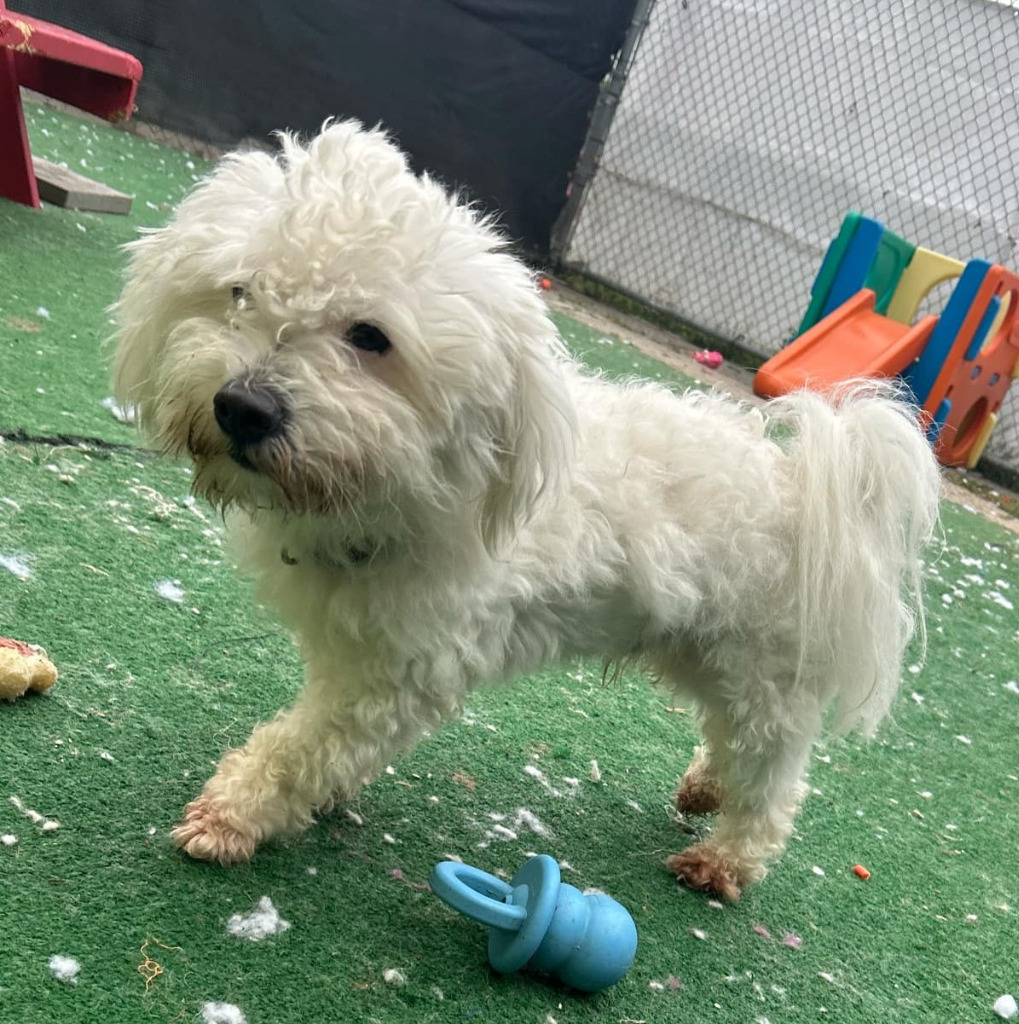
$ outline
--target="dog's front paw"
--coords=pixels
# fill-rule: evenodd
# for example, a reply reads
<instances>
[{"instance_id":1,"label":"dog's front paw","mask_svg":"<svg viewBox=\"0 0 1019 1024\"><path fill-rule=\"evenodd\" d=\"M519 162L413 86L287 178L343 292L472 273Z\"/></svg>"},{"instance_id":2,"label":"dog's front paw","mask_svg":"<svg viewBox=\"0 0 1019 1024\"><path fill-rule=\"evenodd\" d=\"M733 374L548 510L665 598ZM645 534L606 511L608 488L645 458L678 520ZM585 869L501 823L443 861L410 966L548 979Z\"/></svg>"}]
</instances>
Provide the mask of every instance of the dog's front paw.
<instances>
[{"instance_id":1,"label":"dog's front paw","mask_svg":"<svg viewBox=\"0 0 1019 1024\"><path fill-rule=\"evenodd\" d=\"M194 859L219 862L222 866L249 861L255 850L258 838L252 833L241 829L229 822L207 797L202 796L187 805L183 820L171 833L175 844Z\"/></svg>"},{"instance_id":2,"label":"dog's front paw","mask_svg":"<svg viewBox=\"0 0 1019 1024\"><path fill-rule=\"evenodd\" d=\"M682 853L670 856L665 863L666 867L680 881L692 889L716 894L731 902L738 902L741 891L741 881L736 868L719 854L717 850L704 843L699 843L690 847Z\"/></svg>"}]
</instances>

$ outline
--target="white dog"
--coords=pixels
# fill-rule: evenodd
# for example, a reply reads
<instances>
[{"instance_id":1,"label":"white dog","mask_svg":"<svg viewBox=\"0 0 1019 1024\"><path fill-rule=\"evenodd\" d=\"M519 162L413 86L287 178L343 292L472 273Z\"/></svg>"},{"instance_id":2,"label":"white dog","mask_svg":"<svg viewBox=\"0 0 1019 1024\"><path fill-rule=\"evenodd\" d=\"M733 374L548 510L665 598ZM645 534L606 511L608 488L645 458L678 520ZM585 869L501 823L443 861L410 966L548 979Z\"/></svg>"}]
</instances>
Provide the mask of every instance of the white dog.
<instances>
[{"instance_id":1,"label":"white dog","mask_svg":"<svg viewBox=\"0 0 1019 1024\"><path fill-rule=\"evenodd\" d=\"M791 832L810 751L829 703L839 708L838 725L872 731L894 698L903 650L921 616L919 555L935 524L940 474L911 411L887 386L855 385L833 404L805 392L771 404L769 417L719 396L675 394L650 383L613 384L586 373L567 358L528 270L511 256L493 226L426 177L416 177L386 135L348 122L331 124L307 146L284 135L280 159L254 152L230 156L182 205L171 224L136 241L120 305L115 387L161 449L193 459L195 490L226 511L240 558L259 580L261 595L297 633L306 664L305 688L294 704L225 756L173 835L189 855L226 864L248 859L262 840L309 825L316 810L356 793L393 755L458 712L473 687L581 656L642 660L669 691L696 702L704 735L677 793L679 810L722 812L712 834L666 862L688 885L736 898L742 885L760 878Z\"/></svg>"}]
</instances>

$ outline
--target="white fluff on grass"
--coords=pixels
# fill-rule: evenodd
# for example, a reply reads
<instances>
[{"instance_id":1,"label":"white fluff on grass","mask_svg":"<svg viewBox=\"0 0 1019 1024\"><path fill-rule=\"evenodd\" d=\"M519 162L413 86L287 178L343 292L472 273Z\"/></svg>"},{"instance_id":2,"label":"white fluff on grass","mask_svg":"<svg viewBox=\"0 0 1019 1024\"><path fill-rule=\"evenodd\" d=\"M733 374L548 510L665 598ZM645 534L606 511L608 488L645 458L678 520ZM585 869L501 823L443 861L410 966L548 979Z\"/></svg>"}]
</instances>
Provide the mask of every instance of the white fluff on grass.
<instances>
[{"instance_id":1,"label":"white fluff on grass","mask_svg":"<svg viewBox=\"0 0 1019 1024\"><path fill-rule=\"evenodd\" d=\"M110 396L103 399L101 403L102 407L108 410L117 421L124 424L132 424L136 421L137 415L137 411L135 406L129 403L120 404L114 397Z\"/></svg>"},{"instance_id":2,"label":"white fluff on grass","mask_svg":"<svg viewBox=\"0 0 1019 1024\"><path fill-rule=\"evenodd\" d=\"M0 555L0 566L14 575L22 581L26 581L32 577L32 570L26 557L17 555Z\"/></svg>"},{"instance_id":3,"label":"white fluff on grass","mask_svg":"<svg viewBox=\"0 0 1019 1024\"><path fill-rule=\"evenodd\" d=\"M235 1005L223 1002L216 1002L210 1001L203 1004L201 1014L204 1024L247 1024L246 1019L240 1008Z\"/></svg>"},{"instance_id":4,"label":"white fluff on grass","mask_svg":"<svg viewBox=\"0 0 1019 1024\"><path fill-rule=\"evenodd\" d=\"M156 593L161 597L167 600L177 603L182 603L184 598L185 593L177 581L172 581L168 579L158 581L155 585Z\"/></svg>"},{"instance_id":5,"label":"white fluff on grass","mask_svg":"<svg viewBox=\"0 0 1019 1024\"><path fill-rule=\"evenodd\" d=\"M51 832L57 830L60 826L58 821L48 819L37 811L28 807L22 802L18 796L13 795L9 798L11 804L22 814L35 824L39 825L44 832Z\"/></svg>"},{"instance_id":6,"label":"white fluff on grass","mask_svg":"<svg viewBox=\"0 0 1019 1024\"><path fill-rule=\"evenodd\" d=\"M998 998L993 1005L994 1012L1000 1017L1004 1019L1010 1019L1016 1016L1019 1011L1016 1000L1012 995L1006 994Z\"/></svg>"},{"instance_id":7,"label":"white fluff on grass","mask_svg":"<svg viewBox=\"0 0 1019 1024\"><path fill-rule=\"evenodd\" d=\"M234 914L228 919L226 927L228 934L254 941L260 941L271 935L279 934L291 927L291 923L281 918L269 896L263 896L248 915Z\"/></svg>"},{"instance_id":8,"label":"white fluff on grass","mask_svg":"<svg viewBox=\"0 0 1019 1024\"><path fill-rule=\"evenodd\" d=\"M54 979L70 984L77 984L81 966L76 958L55 954L49 958L49 969Z\"/></svg>"}]
</instances>

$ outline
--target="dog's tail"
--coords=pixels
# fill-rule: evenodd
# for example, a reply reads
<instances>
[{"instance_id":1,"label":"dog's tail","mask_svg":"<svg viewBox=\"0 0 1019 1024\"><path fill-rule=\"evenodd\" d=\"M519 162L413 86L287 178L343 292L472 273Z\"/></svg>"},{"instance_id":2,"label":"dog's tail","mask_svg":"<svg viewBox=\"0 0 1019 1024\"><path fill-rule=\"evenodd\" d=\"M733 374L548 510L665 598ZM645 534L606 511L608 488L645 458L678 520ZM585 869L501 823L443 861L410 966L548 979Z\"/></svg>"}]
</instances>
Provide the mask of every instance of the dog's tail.
<instances>
[{"instance_id":1,"label":"dog's tail","mask_svg":"<svg viewBox=\"0 0 1019 1024\"><path fill-rule=\"evenodd\" d=\"M827 398L801 390L769 405L770 417L786 435L798 512L794 553L801 642L799 676L811 675L826 699L834 700L840 710L837 727L845 731L855 726L869 736L887 712L898 688L905 649L918 631L921 661L927 647L922 594L921 552L937 528L940 475L936 460L920 428L916 410L890 382L853 381Z\"/></svg>"}]
</instances>

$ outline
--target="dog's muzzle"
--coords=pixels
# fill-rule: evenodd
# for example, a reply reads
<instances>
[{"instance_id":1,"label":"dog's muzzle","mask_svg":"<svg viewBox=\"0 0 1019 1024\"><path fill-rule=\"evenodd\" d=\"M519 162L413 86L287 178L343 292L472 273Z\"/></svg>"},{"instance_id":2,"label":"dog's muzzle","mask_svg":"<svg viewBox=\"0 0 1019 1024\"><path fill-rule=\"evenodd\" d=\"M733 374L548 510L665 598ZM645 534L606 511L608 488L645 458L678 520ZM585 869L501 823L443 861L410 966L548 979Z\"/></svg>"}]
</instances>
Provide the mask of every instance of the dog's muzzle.
<instances>
[{"instance_id":1,"label":"dog's muzzle","mask_svg":"<svg viewBox=\"0 0 1019 1024\"><path fill-rule=\"evenodd\" d=\"M231 454L235 461L246 468L252 468L244 451L281 434L287 420L287 411L279 397L267 388L247 385L237 380L233 380L226 383L216 394L213 401L214 413L217 424L231 442Z\"/></svg>"}]
</instances>

